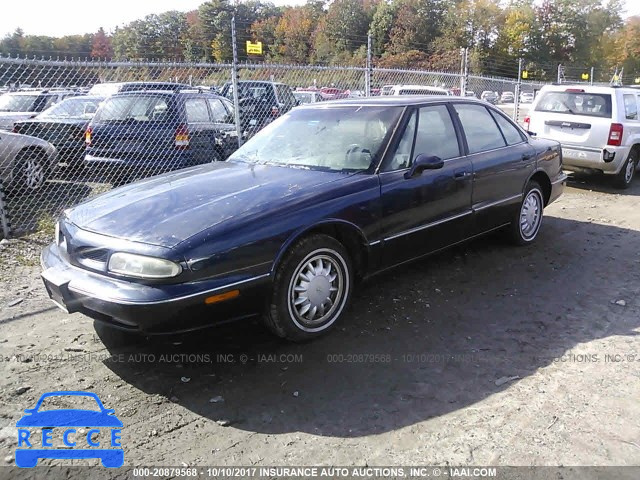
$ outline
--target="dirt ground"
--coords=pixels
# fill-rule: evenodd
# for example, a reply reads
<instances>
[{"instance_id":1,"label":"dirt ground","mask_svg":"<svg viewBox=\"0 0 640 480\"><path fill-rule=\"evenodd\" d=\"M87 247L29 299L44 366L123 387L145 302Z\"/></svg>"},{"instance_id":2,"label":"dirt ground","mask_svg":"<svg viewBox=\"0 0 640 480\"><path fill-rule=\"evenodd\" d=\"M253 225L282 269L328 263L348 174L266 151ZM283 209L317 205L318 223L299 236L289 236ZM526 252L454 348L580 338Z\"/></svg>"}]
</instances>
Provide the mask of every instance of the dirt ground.
<instances>
[{"instance_id":1,"label":"dirt ground","mask_svg":"<svg viewBox=\"0 0 640 480\"><path fill-rule=\"evenodd\" d=\"M273 338L256 323L237 324L200 333L166 338L137 338L95 328L91 320L79 314L69 316L56 309L45 296L35 259L43 239L14 240L0 248L0 463L11 465L17 440L15 425L25 408L32 407L43 392L55 390L86 390L96 392L124 423L122 434L126 465L517 465L640 465L640 180L627 192L612 190L604 180L573 180L559 201L548 208L537 245L525 248L510 247L499 235L492 235L372 279L357 290L349 313L335 332L313 343L294 346Z\"/></svg>"}]
</instances>

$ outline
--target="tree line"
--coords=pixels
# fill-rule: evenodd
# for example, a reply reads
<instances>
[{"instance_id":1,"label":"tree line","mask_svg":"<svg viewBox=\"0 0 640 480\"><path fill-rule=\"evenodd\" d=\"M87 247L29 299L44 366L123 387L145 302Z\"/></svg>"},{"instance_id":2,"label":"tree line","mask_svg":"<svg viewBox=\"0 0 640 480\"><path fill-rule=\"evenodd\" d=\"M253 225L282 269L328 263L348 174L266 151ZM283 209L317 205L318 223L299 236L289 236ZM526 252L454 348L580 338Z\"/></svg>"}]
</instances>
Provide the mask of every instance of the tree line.
<instances>
[{"instance_id":1,"label":"tree line","mask_svg":"<svg viewBox=\"0 0 640 480\"><path fill-rule=\"evenodd\" d=\"M108 35L102 28L97 33L56 38L26 34L20 29L0 40L0 53L25 56L82 57L123 60L159 59L194 62L229 62L232 56L231 19L235 7L238 53L241 61L304 64L363 65L366 59L368 34L371 38L373 61L376 66L456 71L460 70L461 48L468 48L471 73L516 77L520 57L530 78L555 79L558 64L569 65L564 71L569 74L595 67L603 79L617 68L634 75L640 72L640 17L623 18L624 0L508 0L504 2L488 0L309 0L302 6L275 7L272 3L258 0L246 0L235 5L231 0L210 0L191 12L172 11L150 15L117 28ZM245 44L247 40L263 42L263 55L246 55Z\"/></svg>"}]
</instances>

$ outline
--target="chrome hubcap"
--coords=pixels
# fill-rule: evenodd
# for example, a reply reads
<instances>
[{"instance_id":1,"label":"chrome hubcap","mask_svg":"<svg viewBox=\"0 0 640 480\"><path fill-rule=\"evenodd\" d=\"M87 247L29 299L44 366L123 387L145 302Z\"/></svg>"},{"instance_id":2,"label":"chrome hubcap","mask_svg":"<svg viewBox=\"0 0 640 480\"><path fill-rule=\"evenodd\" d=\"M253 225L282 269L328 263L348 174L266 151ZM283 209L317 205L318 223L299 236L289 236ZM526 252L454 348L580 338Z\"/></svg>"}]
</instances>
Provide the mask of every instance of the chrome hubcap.
<instances>
[{"instance_id":1,"label":"chrome hubcap","mask_svg":"<svg viewBox=\"0 0 640 480\"><path fill-rule=\"evenodd\" d=\"M321 324L331 317L337 308L341 307L345 289L345 280L343 271L336 259L326 254L316 253L309 256L302 261L293 275L289 290L290 308L295 317L304 324L312 326Z\"/></svg>"},{"instance_id":2,"label":"chrome hubcap","mask_svg":"<svg viewBox=\"0 0 640 480\"><path fill-rule=\"evenodd\" d=\"M44 170L42 164L38 160L34 159L30 159L25 162L24 169L25 185L30 189L36 189L40 187L44 181Z\"/></svg>"},{"instance_id":3,"label":"chrome hubcap","mask_svg":"<svg viewBox=\"0 0 640 480\"><path fill-rule=\"evenodd\" d=\"M540 193L536 190L530 190L522 205L520 217L520 230L523 238L530 239L536 235L540 223L542 214L542 199Z\"/></svg>"},{"instance_id":4,"label":"chrome hubcap","mask_svg":"<svg viewBox=\"0 0 640 480\"><path fill-rule=\"evenodd\" d=\"M625 182L627 183L631 182L631 181L633 177L635 168L635 164L633 161L629 160L627 163L625 174Z\"/></svg>"}]
</instances>

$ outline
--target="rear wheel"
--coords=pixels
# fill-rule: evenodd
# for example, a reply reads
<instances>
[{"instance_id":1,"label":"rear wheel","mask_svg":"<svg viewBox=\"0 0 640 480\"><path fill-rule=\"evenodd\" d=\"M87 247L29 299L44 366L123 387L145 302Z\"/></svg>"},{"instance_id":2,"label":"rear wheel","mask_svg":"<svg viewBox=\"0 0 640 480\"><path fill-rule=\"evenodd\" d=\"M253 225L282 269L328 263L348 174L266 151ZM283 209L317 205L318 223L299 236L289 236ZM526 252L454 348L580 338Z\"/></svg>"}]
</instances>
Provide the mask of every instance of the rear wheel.
<instances>
[{"instance_id":1,"label":"rear wheel","mask_svg":"<svg viewBox=\"0 0 640 480\"><path fill-rule=\"evenodd\" d=\"M534 242L541 226L543 217L544 201L544 197L540 185L534 181L530 181L527 185L521 205L519 210L512 220L509 229L511 240L518 245L527 245Z\"/></svg>"},{"instance_id":2,"label":"rear wheel","mask_svg":"<svg viewBox=\"0 0 640 480\"><path fill-rule=\"evenodd\" d=\"M277 270L272 296L265 318L265 325L278 336L294 341L304 341L313 339L325 333L338 321L349 301L353 286L353 278L351 262L347 251L341 243L329 235L317 234L305 238L296 243L286 255Z\"/></svg>"},{"instance_id":3,"label":"rear wheel","mask_svg":"<svg viewBox=\"0 0 640 480\"><path fill-rule=\"evenodd\" d=\"M638 154L636 150L632 150L629 155L625 163L619 173L614 177L614 183L617 188L623 189L627 189L631 184L635 175L636 166L638 162Z\"/></svg>"}]
</instances>

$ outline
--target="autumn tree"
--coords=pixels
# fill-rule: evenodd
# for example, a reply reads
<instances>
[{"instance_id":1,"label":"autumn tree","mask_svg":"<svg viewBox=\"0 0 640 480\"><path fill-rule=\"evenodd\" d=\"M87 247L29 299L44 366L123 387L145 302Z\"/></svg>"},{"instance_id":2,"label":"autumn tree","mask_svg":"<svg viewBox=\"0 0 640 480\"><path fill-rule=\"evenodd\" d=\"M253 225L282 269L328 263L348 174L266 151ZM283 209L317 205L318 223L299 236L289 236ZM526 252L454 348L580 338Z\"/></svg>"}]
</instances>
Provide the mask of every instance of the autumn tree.
<instances>
[{"instance_id":1,"label":"autumn tree","mask_svg":"<svg viewBox=\"0 0 640 480\"><path fill-rule=\"evenodd\" d=\"M106 34L103 28L101 26L94 36L92 44L91 57L96 58L105 59L109 59L113 56L113 51L110 39Z\"/></svg>"}]
</instances>

